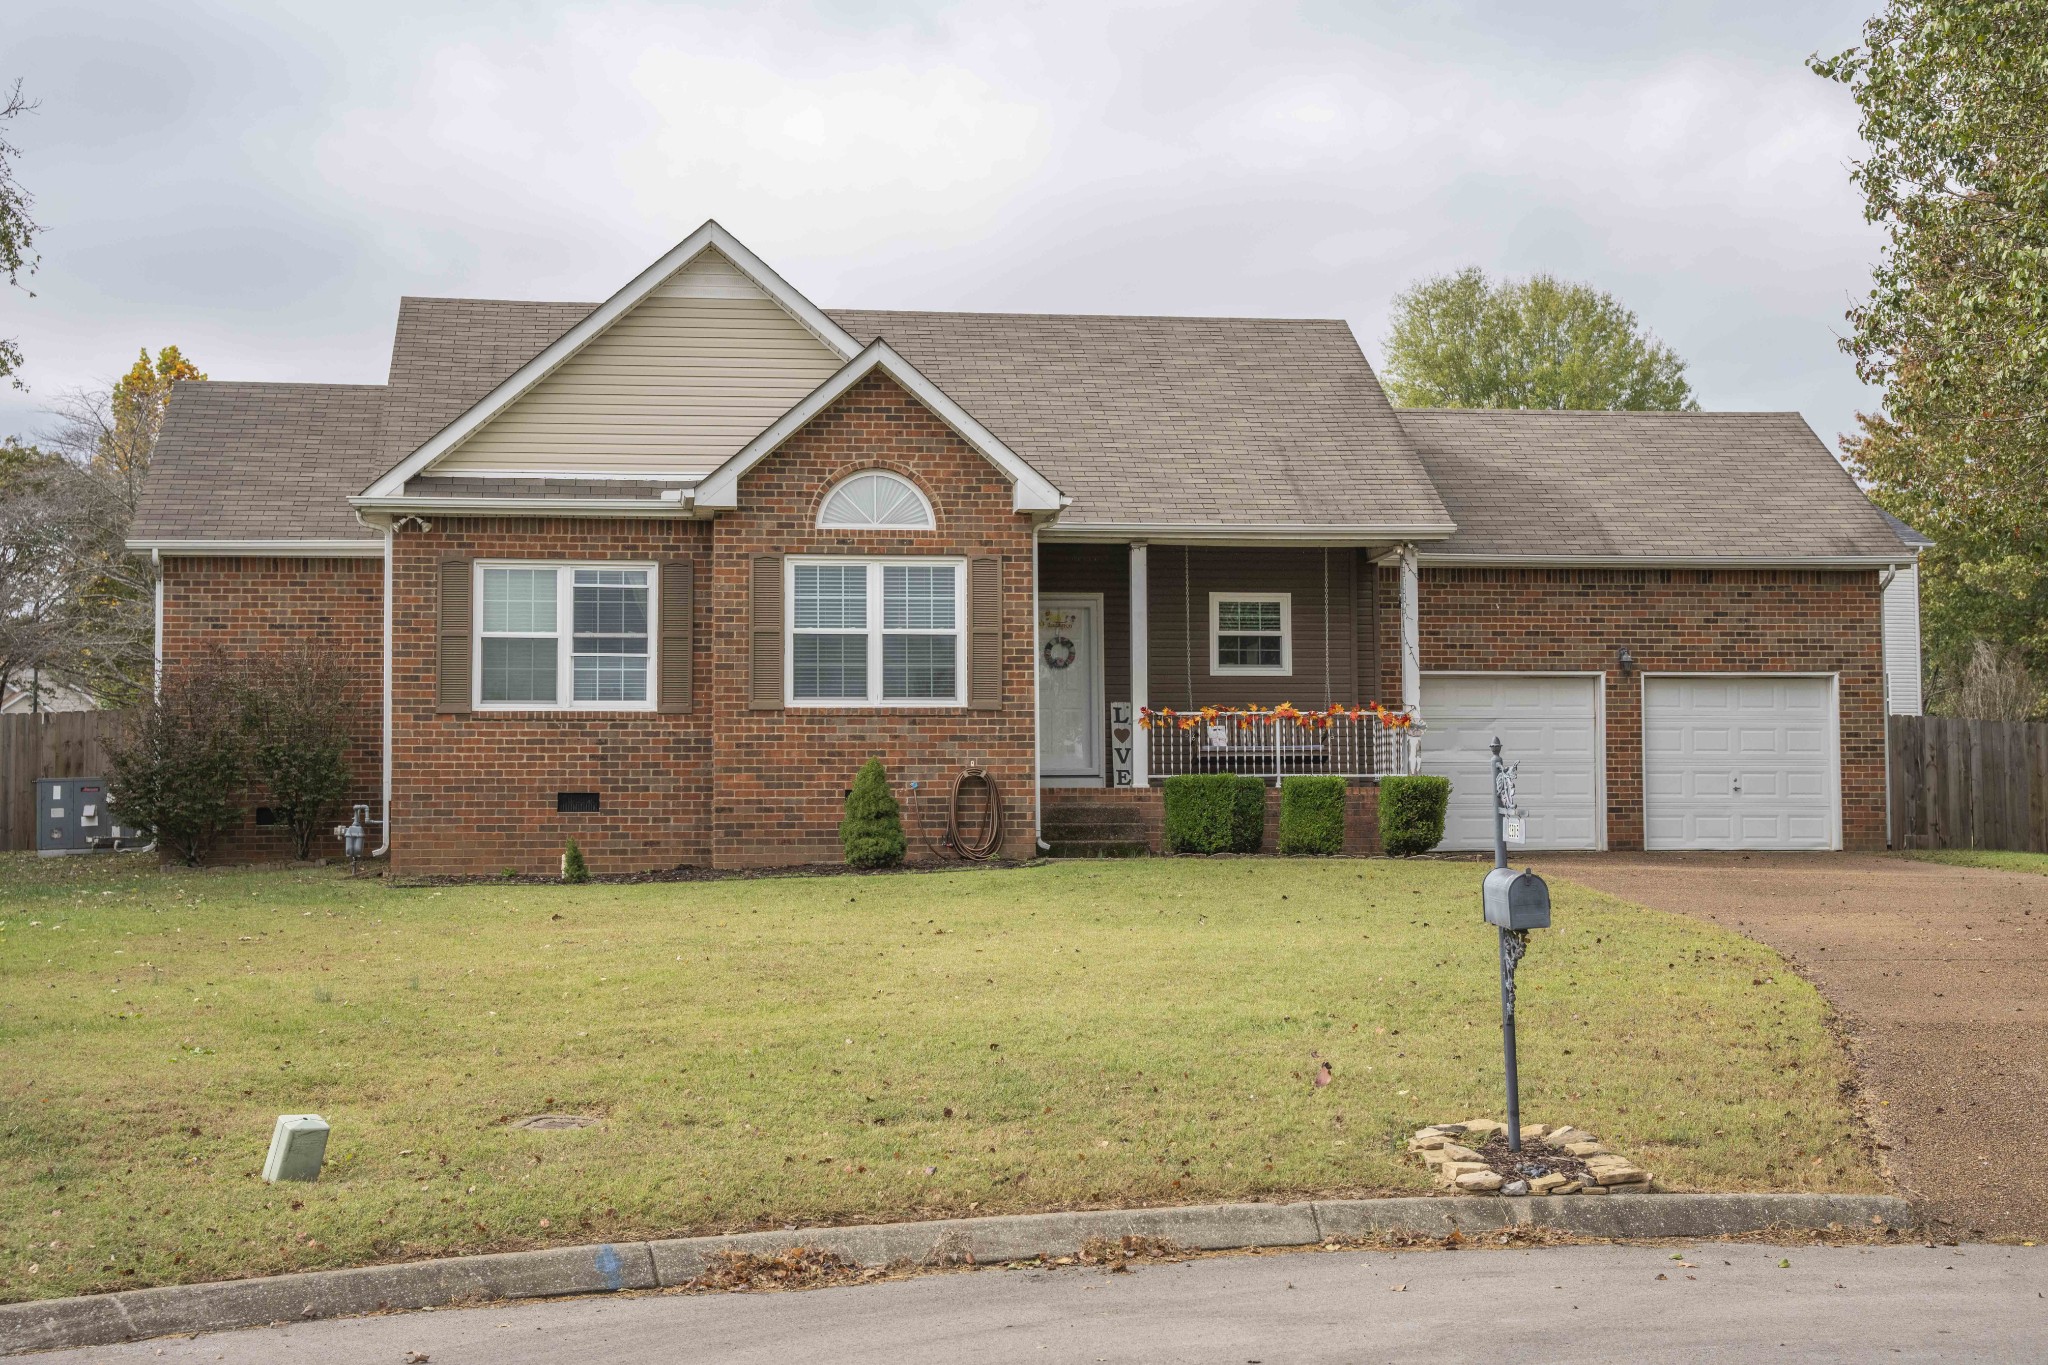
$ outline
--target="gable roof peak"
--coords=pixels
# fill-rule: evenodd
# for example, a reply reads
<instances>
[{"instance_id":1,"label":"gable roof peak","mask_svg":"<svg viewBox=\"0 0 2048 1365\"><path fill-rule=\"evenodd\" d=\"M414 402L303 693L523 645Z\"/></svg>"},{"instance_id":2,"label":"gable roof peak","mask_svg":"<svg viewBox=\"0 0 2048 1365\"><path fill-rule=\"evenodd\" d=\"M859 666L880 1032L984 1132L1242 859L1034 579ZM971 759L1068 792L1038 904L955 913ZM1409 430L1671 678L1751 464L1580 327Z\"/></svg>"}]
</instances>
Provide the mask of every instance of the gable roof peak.
<instances>
[{"instance_id":1,"label":"gable roof peak","mask_svg":"<svg viewBox=\"0 0 2048 1365\"><path fill-rule=\"evenodd\" d=\"M810 301L714 219L708 219L498 385L385 472L362 493L367 497L399 496L410 478L427 469L604 333L698 257L714 249L844 362L860 354L861 346L843 327Z\"/></svg>"}]
</instances>

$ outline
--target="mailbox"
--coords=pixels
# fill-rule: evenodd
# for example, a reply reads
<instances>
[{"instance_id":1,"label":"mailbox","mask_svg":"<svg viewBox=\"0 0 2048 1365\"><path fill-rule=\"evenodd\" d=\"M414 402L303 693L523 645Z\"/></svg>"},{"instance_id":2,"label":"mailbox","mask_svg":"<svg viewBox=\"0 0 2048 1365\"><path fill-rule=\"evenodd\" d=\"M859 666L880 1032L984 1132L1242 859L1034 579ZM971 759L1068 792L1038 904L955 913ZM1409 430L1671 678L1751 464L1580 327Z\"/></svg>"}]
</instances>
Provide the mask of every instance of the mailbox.
<instances>
[{"instance_id":1,"label":"mailbox","mask_svg":"<svg viewBox=\"0 0 2048 1365\"><path fill-rule=\"evenodd\" d=\"M1483 885L1484 921L1499 928L1515 932L1550 927L1550 900L1546 883L1529 869L1518 873L1510 868L1495 868L1487 873Z\"/></svg>"}]
</instances>

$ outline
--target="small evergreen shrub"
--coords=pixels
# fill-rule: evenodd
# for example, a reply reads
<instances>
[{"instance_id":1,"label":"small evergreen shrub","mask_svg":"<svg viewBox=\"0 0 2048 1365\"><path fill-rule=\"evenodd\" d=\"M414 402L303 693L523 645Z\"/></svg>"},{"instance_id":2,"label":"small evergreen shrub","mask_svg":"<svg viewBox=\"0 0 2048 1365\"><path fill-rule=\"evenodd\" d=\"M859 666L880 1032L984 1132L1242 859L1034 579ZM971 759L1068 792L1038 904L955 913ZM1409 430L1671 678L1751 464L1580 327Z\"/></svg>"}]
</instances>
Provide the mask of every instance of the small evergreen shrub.
<instances>
[{"instance_id":1,"label":"small evergreen shrub","mask_svg":"<svg viewBox=\"0 0 2048 1365\"><path fill-rule=\"evenodd\" d=\"M1443 838L1447 806L1451 788L1449 779L1441 776L1411 775L1382 778L1379 791L1379 819L1381 842L1386 855L1400 857L1413 856L1433 850Z\"/></svg>"},{"instance_id":2,"label":"small evergreen shrub","mask_svg":"<svg viewBox=\"0 0 2048 1365\"><path fill-rule=\"evenodd\" d=\"M901 822L899 804L891 793L884 765L878 758L871 758L861 769L847 797L840 835L847 864L857 868L878 868L896 866L903 862L907 846Z\"/></svg>"},{"instance_id":3,"label":"small evergreen shrub","mask_svg":"<svg viewBox=\"0 0 2048 1365\"><path fill-rule=\"evenodd\" d=\"M1334 776L1290 776L1281 781L1278 839L1278 851L1282 854L1334 855L1343 852L1347 780Z\"/></svg>"},{"instance_id":4,"label":"small evergreen shrub","mask_svg":"<svg viewBox=\"0 0 2048 1365\"><path fill-rule=\"evenodd\" d=\"M561 862L561 879L564 883L575 884L589 883L591 876L585 858L576 840L571 836L567 841Z\"/></svg>"},{"instance_id":5,"label":"small evergreen shrub","mask_svg":"<svg viewBox=\"0 0 2048 1365\"><path fill-rule=\"evenodd\" d=\"M1166 851L1187 853L1258 852L1263 839L1266 787L1262 778L1231 774L1176 775L1165 780L1163 795Z\"/></svg>"}]
</instances>

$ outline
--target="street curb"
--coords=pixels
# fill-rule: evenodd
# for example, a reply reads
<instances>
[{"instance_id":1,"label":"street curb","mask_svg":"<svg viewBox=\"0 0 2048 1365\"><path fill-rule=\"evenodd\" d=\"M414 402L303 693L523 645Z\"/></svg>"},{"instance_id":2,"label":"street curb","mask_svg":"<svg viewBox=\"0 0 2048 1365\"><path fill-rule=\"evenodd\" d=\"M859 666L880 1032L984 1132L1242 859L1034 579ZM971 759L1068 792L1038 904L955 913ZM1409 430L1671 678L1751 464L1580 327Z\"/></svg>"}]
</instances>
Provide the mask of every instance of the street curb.
<instances>
[{"instance_id":1,"label":"street curb","mask_svg":"<svg viewBox=\"0 0 2048 1365\"><path fill-rule=\"evenodd\" d=\"M1906 1201L1890 1196L1803 1194L1661 1194L1623 1197L1418 1197L1283 1204L1238 1204L1020 1215L595 1245L445 1259L0 1305L0 1355L102 1345L156 1336L230 1330L286 1322L504 1300L677 1287L698 1276L717 1252L742 1251L769 1256L800 1245L830 1250L862 1265L934 1266L990 1263L1073 1254L1091 1239L1142 1234L1194 1251L1306 1246L1332 1239L1398 1233L1438 1236L1535 1226L1595 1238L1692 1238L1788 1229L1912 1227L1916 1221Z\"/></svg>"}]
</instances>

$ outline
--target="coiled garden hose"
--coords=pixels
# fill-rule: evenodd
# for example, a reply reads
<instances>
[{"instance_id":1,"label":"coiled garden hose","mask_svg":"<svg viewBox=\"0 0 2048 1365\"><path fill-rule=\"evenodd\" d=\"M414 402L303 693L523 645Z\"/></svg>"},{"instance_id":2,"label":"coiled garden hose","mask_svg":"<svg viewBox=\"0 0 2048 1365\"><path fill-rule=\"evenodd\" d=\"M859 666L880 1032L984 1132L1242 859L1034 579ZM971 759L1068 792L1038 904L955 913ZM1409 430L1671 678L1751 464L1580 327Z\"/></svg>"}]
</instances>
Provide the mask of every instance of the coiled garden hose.
<instances>
[{"instance_id":1,"label":"coiled garden hose","mask_svg":"<svg viewBox=\"0 0 2048 1365\"><path fill-rule=\"evenodd\" d=\"M952 787L947 816L947 840L960 856L971 861L984 861L994 856L1002 847L1003 817L999 786L981 765L969 765L956 776ZM963 795L971 789L971 784L977 784L985 790L986 806L979 828L970 839L963 836L961 825Z\"/></svg>"}]
</instances>

